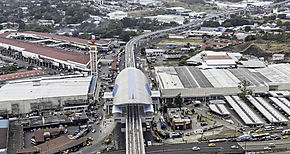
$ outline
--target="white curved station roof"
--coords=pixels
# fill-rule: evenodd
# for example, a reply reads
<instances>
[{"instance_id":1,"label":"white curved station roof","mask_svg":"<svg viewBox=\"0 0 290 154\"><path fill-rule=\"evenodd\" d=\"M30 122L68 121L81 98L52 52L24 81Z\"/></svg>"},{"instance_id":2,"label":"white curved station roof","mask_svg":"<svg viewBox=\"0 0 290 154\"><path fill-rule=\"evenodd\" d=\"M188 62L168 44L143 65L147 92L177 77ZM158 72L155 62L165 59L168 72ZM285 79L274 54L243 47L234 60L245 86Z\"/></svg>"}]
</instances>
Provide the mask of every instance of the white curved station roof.
<instances>
[{"instance_id":1,"label":"white curved station roof","mask_svg":"<svg viewBox=\"0 0 290 154\"><path fill-rule=\"evenodd\" d=\"M130 67L121 71L117 77L115 82L115 86L113 92L113 96L114 98L113 103L114 105L135 104L152 104L151 93L149 85L146 77L143 72L138 69L131 67Z\"/></svg>"}]
</instances>

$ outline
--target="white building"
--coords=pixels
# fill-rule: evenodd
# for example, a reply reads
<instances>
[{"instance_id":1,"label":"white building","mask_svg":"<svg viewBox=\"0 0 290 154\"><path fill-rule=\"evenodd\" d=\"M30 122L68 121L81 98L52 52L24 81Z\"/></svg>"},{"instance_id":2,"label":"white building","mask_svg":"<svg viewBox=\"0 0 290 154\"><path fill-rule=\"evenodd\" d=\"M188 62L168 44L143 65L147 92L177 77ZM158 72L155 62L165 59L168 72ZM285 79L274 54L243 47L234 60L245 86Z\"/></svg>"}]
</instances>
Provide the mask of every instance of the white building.
<instances>
[{"instance_id":1,"label":"white building","mask_svg":"<svg viewBox=\"0 0 290 154\"><path fill-rule=\"evenodd\" d=\"M272 59L276 61L280 60L284 60L284 56L286 55L283 54L273 54L272 57Z\"/></svg>"},{"instance_id":2,"label":"white building","mask_svg":"<svg viewBox=\"0 0 290 154\"><path fill-rule=\"evenodd\" d=\"M242 54L238 53L217 52L211 51L202 51L202 52L194 56L187 60L187 63L192 64L196 64L201 63L202 65L197 67L202 69L219 68L232 68L236 67L236 63L242 56Z\"/></svg>"},{"instance_id":3,"label":"white building","mask_svg":"<svg viewBox=\"0 0 290 154\"><path fill-rule=\"evenodd\" d=\"M1 112L5 111L12 114L21 114L28 113L34 111L39 111L45 109L51 109L58 108L66 106L83 104L87 104L89 87L90 87L91 77L66 78L63 76L58 77L49 77L30 80L22 80L12 81L0 88L0 98Z\"/></svg>"},{"instance_id":4,"label":"white building","mask_svg":"<svg viewBox=\"0 0 290 154\"><path fill-rule=\"evenodd\" d=\"M55 22L54 20L38 20L38 24L42 26L53 26Z\"/></svg>"},{"instance_id":5,"label":"white building","mask_svg":"<svg viewBox=\"0 0 290 154\"><path fill-rule=\"evenodd\" d=\"M119 11L115 11L117 12L112 12L108 14L109 18L112 20L120 20L127 17L128 15L128 13L127 12Z\"/></svg>"},{"instance_id":6,"label":"white building","mask_svg":"<svg viewBox=\"0 0 290 154\"><path fill-rule=\"evenodd\" d=\"M179 24L183 24L185 18L183 16L175 15L159 15L155 16L146 17L144 18L148 18L152 20L155 19L159 22L166 23L175 22Z\"/></svg>"},{"instance_id":7,"label":"white building","mask_svg":"<svg viewBox=\"0 0 290 154\"><path fill-rule=\"evenodd\" d=\"M160 49L147 49L145 50L146 56L152 56L150 55L155 56L162 56L165 51L166 50Z\"/></svg>"}]
</instances>

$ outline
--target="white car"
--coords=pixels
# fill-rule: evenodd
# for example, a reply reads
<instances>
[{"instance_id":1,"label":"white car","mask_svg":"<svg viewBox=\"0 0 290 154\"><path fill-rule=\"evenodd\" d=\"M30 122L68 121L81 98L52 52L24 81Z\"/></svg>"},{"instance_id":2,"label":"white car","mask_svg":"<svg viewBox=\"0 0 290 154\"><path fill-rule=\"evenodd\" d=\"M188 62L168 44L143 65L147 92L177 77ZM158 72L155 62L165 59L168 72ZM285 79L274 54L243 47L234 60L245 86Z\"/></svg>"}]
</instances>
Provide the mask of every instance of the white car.
<instances>
[{"instance_id":1,"label":"white car","mask_svg":"<svg viewBox=\"0 0 290 154\"><path fill-rule=\"evenodd\" d=\"M232 144L231 149L237 149L240 148L236 145L233 145Z\"/></svg>"},{"instance_id":2,"label":"white car","mask_svg":"<svg viewBox=\"0 0 290 154\"><path fill-rule=\"evenodd\" d=\"M192 148L193 151L199 151L200 149L200 148L195 146L195 147Z\"/></svg>"},{"instance_id":3,"label":"white car","mask_svg":"<svg viewBox=\"0 0 290 154\"><path fill-rule=\"evenodd\" d=\"M278 130L283 130L283 127L281 126L276 128Z\"/></svg>"},{"instance_id":4,"label":"white car","mask_svg":"<svg viewBox=\"0 0 290 154\"><path fill-rule=\"evenodd\" d=\"M265 148L264 146L264 150L271 150L271 147L266 146Z\"/></svg>"}]
</instances>

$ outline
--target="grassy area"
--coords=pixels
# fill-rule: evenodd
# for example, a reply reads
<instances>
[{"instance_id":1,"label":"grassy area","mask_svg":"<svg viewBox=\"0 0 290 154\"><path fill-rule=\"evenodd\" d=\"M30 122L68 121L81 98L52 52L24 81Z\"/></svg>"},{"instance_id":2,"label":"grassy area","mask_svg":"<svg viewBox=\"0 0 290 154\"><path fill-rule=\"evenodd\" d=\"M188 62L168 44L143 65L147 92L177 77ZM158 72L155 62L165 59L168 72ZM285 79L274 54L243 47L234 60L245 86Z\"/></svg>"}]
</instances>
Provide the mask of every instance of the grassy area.
<instances>
[{"instance_id":1,"label":"grassy area","mask_svg":"<svg viewBox=\"0 0 290 154\"><path fill-rule=\"evenodd\" d=\"M262 48L265 52L270 53L285 52L283 53L289 52L290 48L290 44L288 43L283 43L271 42L268 42L264 43L258 43L257 45Z\"/></svg>"},{"instance_id":2,"label":"grassy area","mask_svg":"<svg viewBox=\"0 0 290 154\"><path fill-rule=\"evenodd\" d=\"M205 117L202 117L202 121L203 120L209 124L210 125L215 123L216 121L211 120Z\"/></svg>"},{"instance_id":3,"label":"grassy area","mask_svg":"<svg viewBox=\"0 0 290 154\"><path fill-rule=\"evenodd\" d=\"M209 4L199 4L191 5L183 2L179 0L160 0L164 3L171 7L183 7L183 8L192 10L198 12L209 12L213 11L212 7L210 6L207 5Z\"/></svg>"},{"instance_id":4,"label":"grassy area","mask_svg":"<svg viewBox=\"0 0 290 154\"><path fill-rule=\"evenodd\" d=\"M128 16L133 17L140 17L149 16L153 14L152 11L148 10L137 10L133 11L129 11L128 13Z\"/></svg>"},{"instance_id":5,"label":"grassy area","mask_svg":"<svg viewBox=\"0 0 290 154\"><path fill-rule=\"evenodd\" d=\"M178 66L179 62L180 61L168 61L166 65L169 66Z\"/></svg>"},{"instance_id":6,"label":"grassy area","mask_svg":"<svg viewBox=\"0 0 290 154\"><path fill-rule=\"evenodd\" d=\"M200 45L204 42L203 41L202 39L192 39L186 38L188 39L164 39L157 44L170 44L183 45L187 45L187 43L190 43L192 45Z\"/></svg>"},{"instance_id":7,"label":"grassy area","mask_svg":"<svg viewBox=\"0 0 290 154\"><path fill-rule=\"evenodd\" d=\"M288 19L281 19L282 24L283 23L288 22L290 22L290 20Z\"/></svg>"}]
</instances>

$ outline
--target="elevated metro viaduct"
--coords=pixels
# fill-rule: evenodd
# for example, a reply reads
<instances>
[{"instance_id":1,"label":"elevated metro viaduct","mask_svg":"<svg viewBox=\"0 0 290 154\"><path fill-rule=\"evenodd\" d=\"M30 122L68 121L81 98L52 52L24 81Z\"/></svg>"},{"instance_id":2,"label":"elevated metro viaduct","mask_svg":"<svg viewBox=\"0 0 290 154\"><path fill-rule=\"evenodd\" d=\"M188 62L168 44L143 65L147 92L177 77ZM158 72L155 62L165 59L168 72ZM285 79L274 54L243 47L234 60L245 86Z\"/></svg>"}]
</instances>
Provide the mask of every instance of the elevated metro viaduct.
<instances>
[{"instance_id":1,"label":"elevated metro viaduct","mask_svg":"<svg viewBox=\"0 0 290 154\"><path fill-rule=\"evenodd\" d=\"M142 121L143 122L148 121L152 121L153 114L154 110L151 97L152 94L150 88L148 81L144 73L140 70L133 67L128 67L120 72L115 81L115 85L112 93L113 99L113 105L112 112L114 116L115 121L123 123L125 123L127 116L129 108L129 107L134 109L139 114Z\"/></svg>"}]
</instances>

